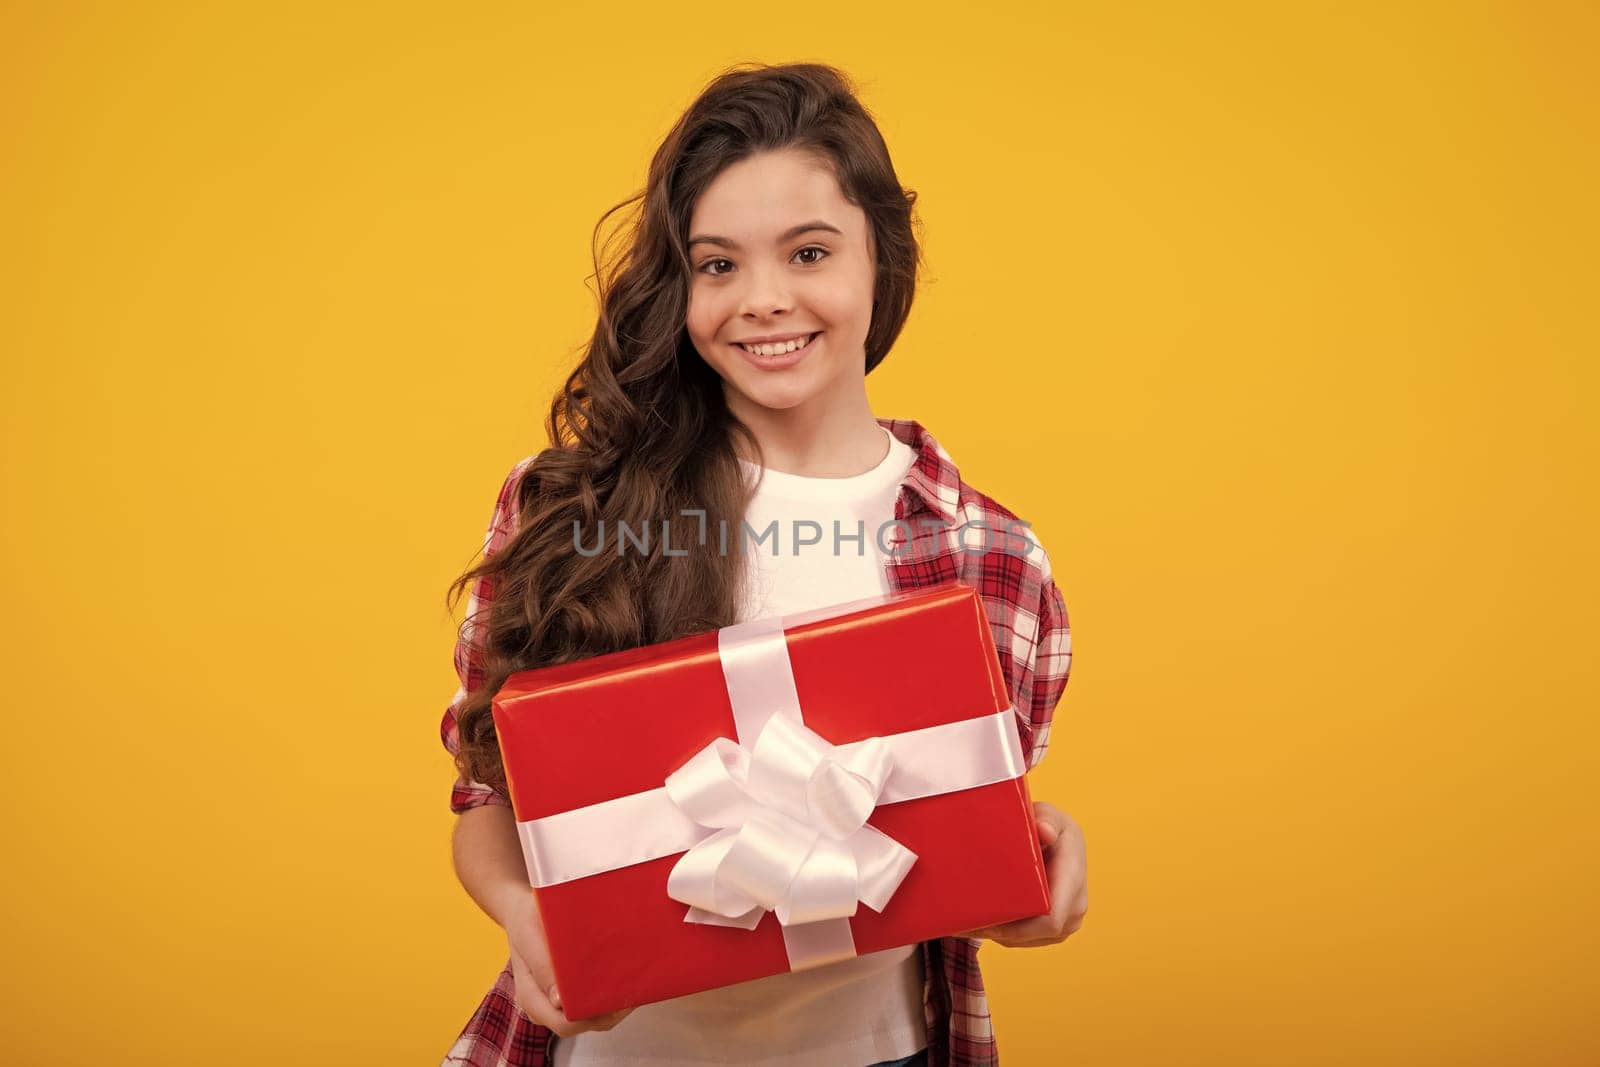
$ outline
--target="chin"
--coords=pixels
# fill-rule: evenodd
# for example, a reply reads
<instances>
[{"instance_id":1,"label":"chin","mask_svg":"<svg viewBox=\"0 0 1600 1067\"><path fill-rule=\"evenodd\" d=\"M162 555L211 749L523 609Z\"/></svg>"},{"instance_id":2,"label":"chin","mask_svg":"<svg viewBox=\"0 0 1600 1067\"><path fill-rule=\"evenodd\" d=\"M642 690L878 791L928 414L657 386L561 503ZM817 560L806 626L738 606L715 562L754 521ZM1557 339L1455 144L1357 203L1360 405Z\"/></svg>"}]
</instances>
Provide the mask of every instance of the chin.
<instances>
[{"instance_id":1,"label":"chin","mask_svg":"<svg viewBox=\"0 0 1600 1067\"><path fill-rule=\"evenodd\" d=\"M764 388L746 389L740 388L740 392L749 403L769 410L780 411L798 408L815 397L815 390L773 388L770 384Z\"/></svg>"},{"instance_id":2,"label":"chin","mask_svg":"<svg viewBox=\"0 0 1600 1067\"><path fill-rule=\"evenodd\" d=\"M786 411L795 409L804 405L811 397L807 395L786 395L775 396L746 394L748 399L752 404L770 411Z\"/></svg>"}]
</instances>

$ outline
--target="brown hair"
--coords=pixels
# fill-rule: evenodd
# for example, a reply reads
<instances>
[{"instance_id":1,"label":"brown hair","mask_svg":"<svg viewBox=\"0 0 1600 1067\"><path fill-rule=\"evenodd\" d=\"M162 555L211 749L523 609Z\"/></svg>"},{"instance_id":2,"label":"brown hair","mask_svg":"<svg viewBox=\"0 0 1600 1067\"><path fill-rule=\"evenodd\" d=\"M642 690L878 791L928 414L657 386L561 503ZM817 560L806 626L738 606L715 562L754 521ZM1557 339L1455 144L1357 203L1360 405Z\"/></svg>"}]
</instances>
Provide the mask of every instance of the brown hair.
<instances>
[{"instance_id":1,"label":"brown hair","mask_svg":"<svg viewBox=\"0 0 1600 1067\"><path fill-rule=\"evenodd\" d=\"M745 556L735 548L749 495L731 435L740 434L750 456L762 455L753 435L726 407L721 378L698 354L685 329L691 271L686 239L696 199L725 167L759 152L787 148L807 150L830 162L844 197L863 210L870 223L876 270L874 305L864 348L869 373L888 353L910 312L921 254L913 231L916 194L900 185L882 136L845 75L831 66L804 63L774 66L738 64L713 79L672 128L653 157L644 190L608 210L596 225L592 247L600 314L584 356L552 403L547 424L552 445L535 455L514 491L518 530L504 546L454 580L446 597L452 611L466 586L483 577L494 595L462 634L476 643L486 677L456 708L461 746L455 761L462 775L506 792L491 706L492 697L511 673L716 629L735 621ZM654 535L648 551L591 551L600 531L618 531L619 522L657 536L667 523L672 546L694 546L702 531L729 530L730 550L663 554ZM607 218L636 203L618 256L603 255L615 242L599 238ZM681 511L704 510L703 521Z\"/></svg>"}]
</instances>

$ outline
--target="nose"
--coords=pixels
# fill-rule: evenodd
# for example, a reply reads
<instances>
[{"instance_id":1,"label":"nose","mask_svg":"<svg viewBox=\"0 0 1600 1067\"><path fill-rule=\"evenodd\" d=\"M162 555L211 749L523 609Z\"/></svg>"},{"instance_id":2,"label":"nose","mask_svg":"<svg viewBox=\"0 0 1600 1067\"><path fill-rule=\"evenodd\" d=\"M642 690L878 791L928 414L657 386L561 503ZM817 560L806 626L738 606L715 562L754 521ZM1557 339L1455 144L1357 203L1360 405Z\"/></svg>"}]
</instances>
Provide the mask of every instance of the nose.
<instances>
[{"instance_id":1,"label":"nose","mask_svg":"<svg viewBox=\"0 0 1600 1067\"><path fill-rule=\"evenodd\" d=\"M742 312L745 317L759 318L785 314L791 305L792 299L784 272L780 269L768 267L753 267L745 274L748 280L742 298Z\"/></svg>"}]
</instances>

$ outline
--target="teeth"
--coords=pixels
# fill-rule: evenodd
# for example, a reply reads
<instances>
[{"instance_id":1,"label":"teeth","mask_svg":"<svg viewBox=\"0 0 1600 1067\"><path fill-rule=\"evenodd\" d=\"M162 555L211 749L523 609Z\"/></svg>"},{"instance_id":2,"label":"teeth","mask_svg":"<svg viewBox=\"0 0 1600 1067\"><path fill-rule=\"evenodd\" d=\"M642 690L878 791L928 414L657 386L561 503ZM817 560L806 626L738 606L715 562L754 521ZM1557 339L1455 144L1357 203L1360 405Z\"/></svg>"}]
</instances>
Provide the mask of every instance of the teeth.
<instances>
[{"instance_id":1,"label":"teeth","mask_svg":"<svg viewBox=\"0 0 1600 1067\"><path fill-rule=\"evenodd\" d=\"M809 335L779 344L741 345L748 351L755 354L768 357L792 352L804 346L815 335Z\"/></svg>"}]
</instances>

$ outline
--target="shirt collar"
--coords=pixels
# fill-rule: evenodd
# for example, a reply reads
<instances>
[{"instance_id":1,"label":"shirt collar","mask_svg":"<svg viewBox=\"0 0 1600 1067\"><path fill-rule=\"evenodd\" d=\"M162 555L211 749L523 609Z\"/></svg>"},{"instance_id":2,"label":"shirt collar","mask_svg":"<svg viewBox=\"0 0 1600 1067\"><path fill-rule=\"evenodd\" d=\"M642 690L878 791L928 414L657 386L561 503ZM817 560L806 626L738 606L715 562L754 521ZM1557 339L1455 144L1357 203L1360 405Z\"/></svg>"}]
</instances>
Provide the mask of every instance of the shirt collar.
<instances>
[{"instance_id":1,"label":"shirt collar","mask_svg":"<svg viewBox=\"0 0 1600 1067\"><path fill-rule=\"evenodd\" d=\"M898 439L910 447L917 456L902 483L902 487L910 490L915 499L945 522L955 525L960 507L961 476L952 459L927 429L913 419L877 419L879 423Z\"/></svg>"}]
</instances>

